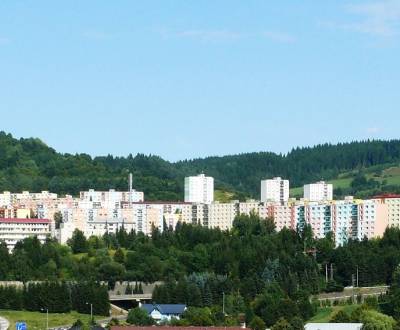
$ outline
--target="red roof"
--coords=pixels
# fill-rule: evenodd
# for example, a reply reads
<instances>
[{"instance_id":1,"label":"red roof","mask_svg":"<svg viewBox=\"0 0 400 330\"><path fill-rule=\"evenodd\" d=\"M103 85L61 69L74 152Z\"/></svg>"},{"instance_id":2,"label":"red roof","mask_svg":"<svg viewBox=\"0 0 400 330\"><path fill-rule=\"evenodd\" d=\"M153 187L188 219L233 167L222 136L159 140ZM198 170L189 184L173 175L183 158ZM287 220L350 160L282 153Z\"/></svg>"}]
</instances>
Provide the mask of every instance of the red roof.
<instances>
[{"instance_id":1,"label":"red roof","mask_svg":"<svg viewBox=\"0 0 400 330\"><path fill-rule=\"evenodd\" d=\"M51 222L49 219L29 219L19 218L21 219L15 218L0 218L0 223L19 223L38 224L47 224Z\"/></svg>"},{"instance_id":2,"label":"red roof","mask_svg":"<svg viewBox=\"0 0 400 330\"><path fill-rule=\"evenodd\" d=\"M211 327L203 326L113 326L112 325L111 330L250 330L250 329L237 326L235 327L217 327L209 326Z\"/></svg>"},{"instance_id":3,"label":"red roof","mask_svg":"<svg viewBox=\"0 0 400 330\"><path fill-rule=\"evenodd\" d=\"M384 194L380 195L374 196L375 199L385 199L396 198L400 198L400 194Z\"/></svg>"}]
</instances>

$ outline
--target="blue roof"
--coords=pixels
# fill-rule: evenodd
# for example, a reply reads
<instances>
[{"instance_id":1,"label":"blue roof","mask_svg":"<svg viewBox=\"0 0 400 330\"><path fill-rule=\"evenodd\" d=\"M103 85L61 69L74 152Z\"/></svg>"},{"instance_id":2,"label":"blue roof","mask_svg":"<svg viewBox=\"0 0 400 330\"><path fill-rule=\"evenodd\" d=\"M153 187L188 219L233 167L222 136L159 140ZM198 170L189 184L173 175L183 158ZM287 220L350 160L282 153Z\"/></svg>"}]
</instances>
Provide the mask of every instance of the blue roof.
<instances>
[{"instance_id":1,"label":"blue roof","mask_svg":"<svg viewBox=\"0 0 400 330\"><path fill-rule=\"evenodd\" d=\"M142 304L141 307L142 308L147 311L148 314L152 314L153 310L158 310L162 315L175 314L173 315L182 314L185 310L187 305L183 304Z\"/></svg>"}]
</instances>

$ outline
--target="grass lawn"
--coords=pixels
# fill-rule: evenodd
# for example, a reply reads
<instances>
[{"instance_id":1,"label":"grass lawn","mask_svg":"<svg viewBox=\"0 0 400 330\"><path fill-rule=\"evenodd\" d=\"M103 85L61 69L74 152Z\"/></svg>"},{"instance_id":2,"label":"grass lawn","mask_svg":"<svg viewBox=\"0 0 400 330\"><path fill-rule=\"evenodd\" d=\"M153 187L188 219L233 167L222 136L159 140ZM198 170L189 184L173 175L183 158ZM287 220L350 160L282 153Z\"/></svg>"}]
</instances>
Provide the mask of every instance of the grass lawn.
<instances>
[{"instance_id":1,"label":"grass lawn","mask_svg":"<svg viewBox=\"0 0 400 330\"><path fill-rule=\"evenodd\" d=\"M342 306L338 306L326 307L318 308L317 314L312 318L308 322L315 323L328 323L333 315L335 315L338 311L342 310L350 315L352 311L358 307L357 305L346 305Z\"/></svg>"},{"instance_id":2,"label":"grass lawn","mask_svg":"<svg viewBox=\"0 0 400 330\"><path fill-rule=\"evenodd\" d=\"M46 328L46 313L34 312L22 311L0 310L0 316L6 318L10 323L10 330L15 329L15 322L23 321L27 323L27 328L41 330ZM81 314L73 311L69 313L49 313L49 327L53 327L72 324L78 319L82 320L84 322L90 322L90 315L85 314ZM106 317L94 317L97 319L103 319Z\"/></svg>"}]
</instances>

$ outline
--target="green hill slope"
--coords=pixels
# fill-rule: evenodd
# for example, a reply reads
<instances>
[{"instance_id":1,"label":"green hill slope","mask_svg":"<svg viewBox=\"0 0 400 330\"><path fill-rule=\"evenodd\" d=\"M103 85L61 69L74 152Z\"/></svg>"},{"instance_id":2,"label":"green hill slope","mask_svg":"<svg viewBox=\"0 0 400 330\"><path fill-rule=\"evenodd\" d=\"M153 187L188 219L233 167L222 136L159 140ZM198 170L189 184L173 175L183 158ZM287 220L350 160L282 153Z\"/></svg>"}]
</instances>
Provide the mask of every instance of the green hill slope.
<instances>
[{"instance_id":1,"label":"green hill slope","mask_svg":"<svg viewBox=\"0 0 400 330\"><path fill-rule=\"evenodd\" d=\"M385 164L344 172L340 174L334 179L328 180L328 182L333 184L334 188L334 195L338 198L343 197L346 195L353 195L357 197L363 198L385 193L400 193L400 163L395 163L393 164ZM303 193L303 186L299 187L291 188L290 195L297 198L302 197ZM356 178L365 178L365 182L357 185Z\"/></svg>"},{"instance_id":2,"label":"green hill slope","mask_svg":"<svg viewBox=\"0 0 400 330\"><path fill-rule=\"evenodd\" d=\"M384 191L397 191L400 185L399 173L400 153L400 140L382 141L367 141L336 144L327 144L304 148L297 148L285 155L268 152L258 152L235 155L181 161L175 163L169 162L157 156L140 154L123 157L115 157L111 155L95 157L85 154L63 154L57 152L38 139L15 139L9 134L0 131L0 190L19 191L26 190L35 191L48 190L62 194L67 193L76 195L79 191L91 188L105 190L112 188L122 190L127 190L127 174L132 171L134 178L134 187L144 192L147 200L183 200L183 181L185 176L203 172L214 177L220 200L227 200L231 193L235 198L244 199L248 197L258 198L261 179L276 176L281 176L289 179L293 187L299 187L306 183L322 180L334 180L338 195L354 192L368 194ZM301 195L301 190L295 188L292 193ZM362 180L364 174L367 184ZM351 184L356 177L356 184Z\"/></svg>"}]
</instances>

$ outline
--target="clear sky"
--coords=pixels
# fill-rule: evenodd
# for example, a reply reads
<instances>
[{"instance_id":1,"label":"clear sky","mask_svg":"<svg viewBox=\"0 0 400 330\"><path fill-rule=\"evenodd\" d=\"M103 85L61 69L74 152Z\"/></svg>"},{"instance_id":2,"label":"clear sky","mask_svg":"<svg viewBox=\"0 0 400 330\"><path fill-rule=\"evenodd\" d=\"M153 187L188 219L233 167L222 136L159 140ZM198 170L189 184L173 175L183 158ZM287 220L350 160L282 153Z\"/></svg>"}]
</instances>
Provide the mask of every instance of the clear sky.
<instances>
[{"instance_id":1,"label":"clear sky","mask_svg":"<svg viewBox=\"0 0 400 330\"><path fill-rule=\"evenodd\" d=\"M348 0L257 1L253 0L185 0L49 1L0 0L0 128L18 137L38 137L61 152L85 152L93 155L138 153L156 154L170 160L253 151L287 152L291 147L368 138L400 138L400 0Z\"/></svg>"}]
</instances>

